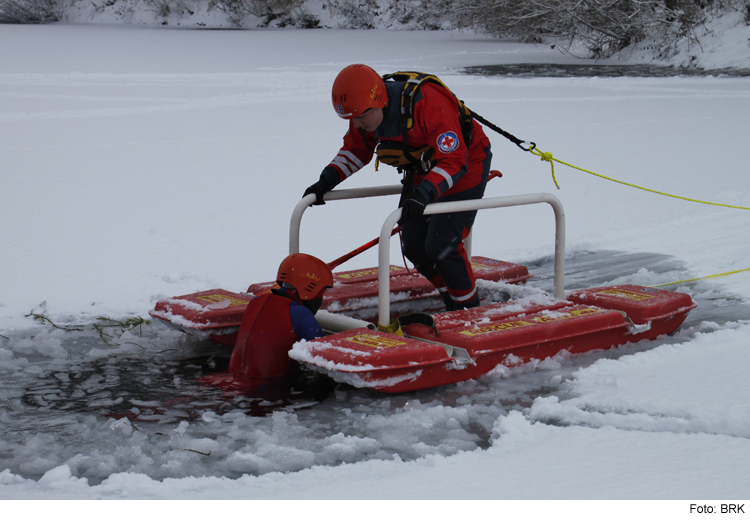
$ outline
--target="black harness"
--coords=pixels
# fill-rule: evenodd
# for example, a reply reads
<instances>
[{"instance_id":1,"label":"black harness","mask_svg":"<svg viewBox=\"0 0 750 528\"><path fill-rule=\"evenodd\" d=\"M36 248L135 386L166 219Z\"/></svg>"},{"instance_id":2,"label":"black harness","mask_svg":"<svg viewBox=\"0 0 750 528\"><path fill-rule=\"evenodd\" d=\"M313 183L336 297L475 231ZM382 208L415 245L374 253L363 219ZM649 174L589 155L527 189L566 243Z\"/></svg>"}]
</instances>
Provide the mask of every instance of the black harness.
<instances>
[{"instance_id":1,"label":"black harness","mask_svg":"<svg viewBox=\"0 0 750 528\"><path fill-rule=\"evenodd\" d=\"M473 114L437 76L425 73L405 71L384 75L382 80L403 83L400 99L400 109L399 116L400 120L402 141L381 141L373 150L366 137L364 131L360 129L367 148L376 153L376 164L381 162L395 167L401 172L410 172L426 174L435 165L436 161L433 148L428 145L417 147L408 145L408 132L414 125L414 106L422 84L426 82L439 85L449 91L456 101L456 107L459 117L464 144L468 145L471 139L473 127ZM393 104L394 100L388 103Z\"/></svg>"}]
</instances>

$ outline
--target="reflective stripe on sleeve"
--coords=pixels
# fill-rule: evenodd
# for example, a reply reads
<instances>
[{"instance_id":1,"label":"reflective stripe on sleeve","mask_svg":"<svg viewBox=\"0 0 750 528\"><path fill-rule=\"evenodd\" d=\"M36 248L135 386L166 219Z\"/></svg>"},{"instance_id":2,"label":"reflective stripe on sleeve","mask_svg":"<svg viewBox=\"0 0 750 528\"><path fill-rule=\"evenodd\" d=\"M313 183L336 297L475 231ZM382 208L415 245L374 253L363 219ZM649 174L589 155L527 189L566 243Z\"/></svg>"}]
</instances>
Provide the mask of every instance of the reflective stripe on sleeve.
<instances>
[{"instance_id":1,"label":"reflective stripe on sleeve","mask_svg":"<svg viewBox=\"0 0 750 528\"><path fill-rule=\"evenodd\" d=\"M449 190L454 185L454 181L452 176L447 172L443 169L439 167L435 167L430 171L437 174L438 174L443 177L447 184Z\"/></svg>"},{"instance_id":2,"label":"reflective stripe on sleeve","mask_svg":"<svg viewBox=\"0 0 750 528\"><path fill-rule=\"evenodd\" d=\"M340 150L337 156L332 160L331 164L341 169L345 176L348 177L355 172L362 168L363 166L362 162L350 152L345 150Z\"/></svg>"}]
</instances>

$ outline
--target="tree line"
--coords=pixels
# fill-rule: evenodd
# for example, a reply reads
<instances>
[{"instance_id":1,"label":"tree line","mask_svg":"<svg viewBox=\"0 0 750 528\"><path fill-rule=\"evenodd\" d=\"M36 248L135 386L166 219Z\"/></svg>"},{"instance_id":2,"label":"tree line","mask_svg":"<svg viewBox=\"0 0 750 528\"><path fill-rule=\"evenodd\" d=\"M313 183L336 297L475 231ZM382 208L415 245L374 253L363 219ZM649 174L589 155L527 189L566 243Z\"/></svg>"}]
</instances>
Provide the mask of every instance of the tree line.
<instances>
[{"instance_id":1,"label":"tree line","mask_svg":"<svg viewBox=\"0 0 750 528\"><path fill-rule=\"evenodd\" d=\"M710 14L735 10L744 13L745 23L750 25L750 0L328 0L325 5L331 15L343 27L359 29L390 27L409 29L470 29L501 38L510 38L525 42L548 42L565 52L583 50L591 59L608 57L634 43L650 37L656 45L663 48L683 37L696 41L695 32ZM223 14L231 25L242 28L249 25L311 28L320 26L320 21L307 9L308 0L139 0L154 13L155 18L173 16L190 17L202 3L208 10ZM0 0L0 23L40 24L58 21L63 18L66 6L79 0ZM103 0L110 6L119 0Z\"/></svg>"}]
</instances>

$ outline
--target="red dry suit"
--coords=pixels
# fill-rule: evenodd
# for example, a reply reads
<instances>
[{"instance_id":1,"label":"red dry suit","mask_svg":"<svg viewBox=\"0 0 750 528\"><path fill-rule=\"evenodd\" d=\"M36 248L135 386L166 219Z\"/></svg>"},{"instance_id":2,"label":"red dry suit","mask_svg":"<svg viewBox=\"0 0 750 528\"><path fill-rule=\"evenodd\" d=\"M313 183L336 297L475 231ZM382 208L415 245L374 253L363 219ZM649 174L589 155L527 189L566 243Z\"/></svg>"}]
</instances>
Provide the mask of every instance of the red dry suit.
<instances>
[{"instance_id":1,"label":"red dry suit","mask_svg":"<svg viewBox=\"0 0 750 528\"><path fill-rule=\"evenodd\" d=\"M462 134L455 96L441 86L430 83L422 83L414 104L414 126L407 132L408 144L414 147L429 146L433 148L437 164L426 174L415 174L414 189L422 192L433 202L442 197L470 189L482 183L484 164L490 143L480 124L474 121L468 148ZM385 82L390 104L383 109L384 120L375 132L363 132L356 128L351 121L341 150L323 172L322 176L334 187L372 161L374 147L381 141L402 142L400 111L400 95L405 83L393 81Z\"/></svg>"},{"instance_id":2,"label":"red dry suit","mask_svg":"<svg viewBox=\"0 0 750 528\"><path fill-rule=\"evenodd\" d=\"M253 382L287 376L297 365L287 354L294 344L301 339L311 340L324 335L322 329L311 311L303 305L295 290L282 289L256 297L248 304L240 326L230 361L229 371L238 382Z\"/></svg>"},{"instance_id":3,"label":"red dry suit","mask_svg":"<svg viewBox=\"0 0 750 528\"><path fill-rule=\"evenodd\" d=\"M469 138L463 137L456 98L449 90L439 85L424 82L415 96L413 108L413 126L407 132L408 145L417 148L428 146L433 148L435 161L429 172L415 171L413 190L422 194L427 203L482 198L489 174L491 157L490 143L480 124L474 120ZM402 223L403 251L421 274L431 281L445 299L449 309L476 305L478 299L472 268L462 242L474 223L476 211L428 216ZM403 142L400 100L405 82L385 81L389 104L383 108L383 121L375 132L365 132L355 127L351 120L341 150L320 175L332 188L368 164L372 159L377 144L386 141Z\"/></svg>"}]
</instances>

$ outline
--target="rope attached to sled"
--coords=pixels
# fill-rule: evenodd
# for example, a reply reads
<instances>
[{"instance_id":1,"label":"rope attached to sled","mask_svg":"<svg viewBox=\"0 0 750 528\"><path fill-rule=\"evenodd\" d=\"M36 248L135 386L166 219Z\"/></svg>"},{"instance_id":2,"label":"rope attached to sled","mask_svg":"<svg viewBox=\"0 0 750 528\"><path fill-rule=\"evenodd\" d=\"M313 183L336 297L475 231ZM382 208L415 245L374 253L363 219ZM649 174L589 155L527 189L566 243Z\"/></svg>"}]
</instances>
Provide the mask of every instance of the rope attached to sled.
<instances>
[{"instance_id":1,"label":"rope attached to sled","mask_svg":"<svg viewBox=\"0 0 750 528\"><path fill-rule=\"evenodd\" d=\"M701 204L750 211L750 207L746 207L712 202L683 197L678 195L663 192L615 179L571 164L558 159L553 156L551 152L544 152L537 148L536 143L522 140L503 130L476 113L472 112L473 117L510 141L523 150L540 157L541 161L550 163L552 179L558 191L561 188L557 181L554 166L554 161L572 168L601 178L612 182L668 197ZM672 282L654 286L659 287L678 284L706 279L720 277L750 271L750 267L745 269L737 270L698 278ZM527 148L523 144L531 145Z\"/></svg>"},{"instance_id":2,"label":"rope attached to sled","mask_svg":"<svg viewBox=\"0 0 750 528\"><path fill-rule=\"evenodd\" d=\"M387 333L399 336L405 336L403 329L404 326L412 324L420 324L425 325L431 328L437 337L437 328L433 317L428 314L420 312L413 313L404 315L397 318L392 318L389 325L385 326L378 324L378 330Z\"/></svg>"},{"instance_id":3,"label":"rope attached to sled","mask_svg":"<svg viewBox=\"0 0 750 528\"><path fill-rule=\"evenodd\" d=\"M684 197L651 189L630 183L625 182L581 168L553 157L550 152L543 152L534 145L529 149L530 153L540 157L541 160L549 162L551 166L552 176L554 182L558 189L560 189L555 176L554 167L554 161L583 172L614 182L642 190L669 197L702 204L744 210L750 210L750 207L745 207L711 202Z\"/></svg>"},{"instance_id":4,"label":"rope attached to sled","mask_svg":"<svg viewBox=\"0 0 750 528\"><path fill-rule=\"evenodd\" d=\"M556 179L554 167L554 161L577 170L611 181L617 183L660 195L692 202L715 206L746 210L750 210L750 207L745 207L711 202L688 198L651 189L622 181L600 174L590 171L555 158L551 152L544 152L537 148L536 143L528 141L521 140L512 134L495 125L475 112L471 112L472 117L507 139L523 150L540 157L541 161L545 161L550 163L552 176L554 183L559 191L560 187ZM528 148L523 144L529 144Z\"/></svg>"},{"instance_id":5,"label":"rope attached to sled","mask_svg":"<svg viewBox=\"0 0 750 528\"><path fill-rule=\"evenodd\" d=\"M667 283L651 286L657 288L666 286L679 284L713 278L725 276L743 272L747 272L750 271L750 268L728 272L716 274L698 278L689 279Z\"/></svg>"},{"instance_id":6,"label":"rope attached to sled","mask_svg":"<svg viewBox=\"0 0 750 528\"><path fill-rule=\"evenodd\" d=\"M542 152L533 145L529 150L529 152L540 157L541 161L545 161L550 162L553 181L558 189L560 189L555 176L554 167L554 162L556 161L577 170L617 183L661 195L669 197L702 204L730 208L744 210L750 210L750 208L746 207L717 203L688 198L655 190L629 183L617 180L573 165L557 159L549 152ZM672 282L654 286L655 287L660 287L719 277L750 271L750 267L745 269L732 271L703 277Z\"/></svg>"}]
</instances>

